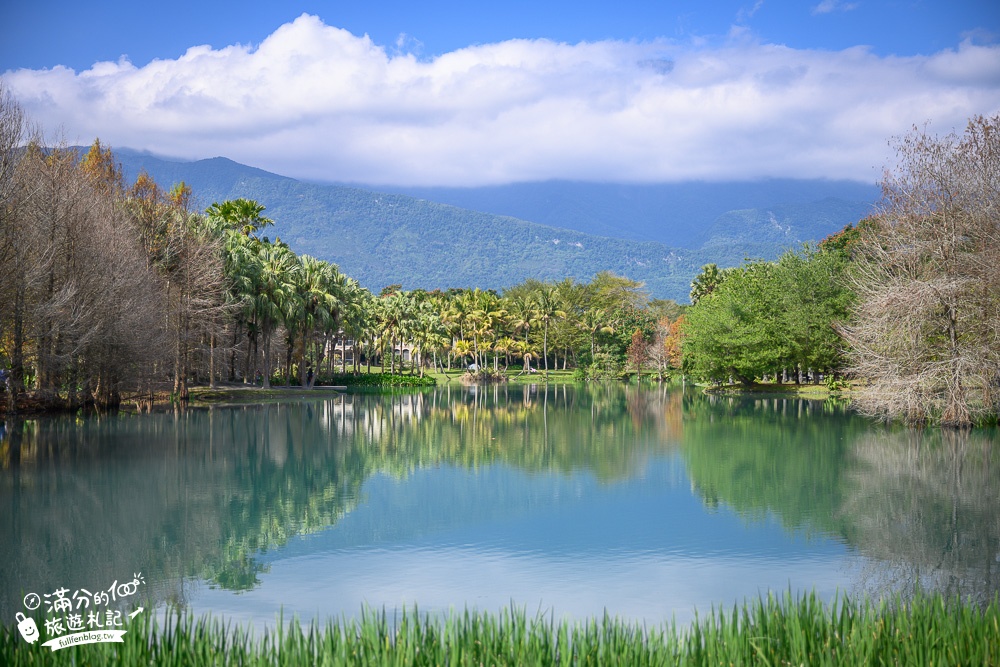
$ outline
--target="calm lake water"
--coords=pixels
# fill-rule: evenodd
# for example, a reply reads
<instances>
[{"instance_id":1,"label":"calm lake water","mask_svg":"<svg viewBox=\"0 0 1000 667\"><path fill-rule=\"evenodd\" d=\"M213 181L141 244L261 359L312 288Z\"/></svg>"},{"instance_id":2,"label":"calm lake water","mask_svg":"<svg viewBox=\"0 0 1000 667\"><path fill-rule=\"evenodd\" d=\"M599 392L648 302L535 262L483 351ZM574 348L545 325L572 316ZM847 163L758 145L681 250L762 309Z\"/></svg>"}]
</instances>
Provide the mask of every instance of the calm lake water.
<instances>
[{"instance_id":1,"label":"calm lake water","mask_svg":"<svg viewBox=\"0 0 1000 667\"><path fill-rule=\"evenodd\" d=\"M22 436L7 430L0 449L0 619L11 620L28 592L99 590L142 573L146 602L170 602L260 625L273 624L279 612L308 618L359 614L363 604L394 611L417 603L422 611L517 608L575 619L605 613L656 625L763 593L814 590L829 600L839 592L857 595L909 594L918 586L984 600L1000 592L1000 464L996 430L963 433L887 428L852 415L837 403L775 397L719 398L680 389L603 386L453 388L412 395L326 394L308 401L218 407L140 416L62 417L26 421Z\"/></svg>"}]
</instances>

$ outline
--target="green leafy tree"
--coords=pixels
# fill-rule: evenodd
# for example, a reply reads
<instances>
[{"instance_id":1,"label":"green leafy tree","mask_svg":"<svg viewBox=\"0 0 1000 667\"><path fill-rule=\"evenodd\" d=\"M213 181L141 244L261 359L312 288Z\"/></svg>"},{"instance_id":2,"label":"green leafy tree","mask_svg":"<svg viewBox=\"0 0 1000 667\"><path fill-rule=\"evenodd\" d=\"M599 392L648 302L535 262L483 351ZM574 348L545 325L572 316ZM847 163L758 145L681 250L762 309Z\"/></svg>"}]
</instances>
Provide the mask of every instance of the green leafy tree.
<instances>
[{"instance_id":1,"label":"green leafy tree","mask_svg":"<svg viewBox=\"0 0 1000 667\"><path fill-rule=\"evenodd\" d=\"M704 297L712 293L721 283L724 279L725 275L725 271L719 269L716 264L712 263L703 266L700 272L691 283L690 299L692 304L696 304Z\"/></svg>"},{"instance_id":2,"label":"green leafy tree","mask_svg":"<svg viewBox=\"0 0 1000 667\"><path fill-rule=\"evenodd\" d=\"M775 278L776 266L770 263L759 262L728 271L725 279L711 292L703 296L686 313L684 352L686 368L695 376L719 384L731 377L745 384L752 384L756 378L779 369L790 354L781 334L780 294Z\"/></svg>"},{"instance_id":3,"label":"green leafy tree","mask_svg":"<svg viewBox=\"0 0 1000 667\"><path fill-rule=\"evenodd\" d=\"M779 260L776 267L776 277L781 306L780 331L789 355L789 362L801 373L803 369L812 369L814 373L840 370L844 366L843 343L835 327L848 318L853 293L846 285L847 256L845 252L832 249L817 251L807 248L800 252L786 252Z\"/></svg>"}]
</instances>

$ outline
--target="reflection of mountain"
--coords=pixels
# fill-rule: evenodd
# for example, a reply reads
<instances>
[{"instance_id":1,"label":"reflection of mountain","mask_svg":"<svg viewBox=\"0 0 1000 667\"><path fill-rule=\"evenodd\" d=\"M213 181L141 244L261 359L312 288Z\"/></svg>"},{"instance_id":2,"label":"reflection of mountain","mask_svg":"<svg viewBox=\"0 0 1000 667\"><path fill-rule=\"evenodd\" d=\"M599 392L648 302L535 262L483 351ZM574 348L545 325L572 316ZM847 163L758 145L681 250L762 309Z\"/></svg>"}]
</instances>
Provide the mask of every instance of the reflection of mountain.
<instances>
[{"instance_id":1,"label":"reflection of mountain","mask_svg":"<svg viewBox=\"0 0 1000 667\"><path fill-rule=\"evenodd\" d=\"M999 440L996 431L900 431L879 427L857 418L845 418L832 406L819 401L755 397L690 397L685 408L683 453L694 486L709 507L724 503L752 520L775 514L789 530L817 530L842 539L865 556L882 562L866 573L866 588L876 593L913 591L913 584L986 600L1000 591L1000 464L991 455Z\"/></svg>"}]
</instances>

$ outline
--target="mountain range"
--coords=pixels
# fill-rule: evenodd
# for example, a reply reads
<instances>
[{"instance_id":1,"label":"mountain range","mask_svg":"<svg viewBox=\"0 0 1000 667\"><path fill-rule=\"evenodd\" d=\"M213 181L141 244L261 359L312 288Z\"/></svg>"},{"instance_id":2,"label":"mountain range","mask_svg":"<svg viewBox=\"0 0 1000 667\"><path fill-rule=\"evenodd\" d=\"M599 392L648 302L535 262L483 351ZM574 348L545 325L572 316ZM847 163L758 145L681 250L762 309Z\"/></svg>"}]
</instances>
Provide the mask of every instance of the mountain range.
<instances>
[{"instance_id":1,"label":"mountain range","mask_svg":"<svg viewBox=\"0 0 1000 667\"><path fill-rule=\"evenodd\" d=\"M220 158L183 162L123 148L114 152L128 181L144 170L164 188L182 181L191 186L198 208L238 196L256 200L266 207L265 215L276 221L272 232L298 252L336 263L342 271L376 292L387 284L401 283L405 289L463 287L504 288L530 278L557 281L569 276L584 282L605 269L644 282L651 296L687 302L690 283L703 264L736 265L746 258L773 259L785 249L818 240L867 215L879 194L875 186L855 182L775 180L745 183L696 183L641 185L596 184L559 181L473 188L395 188L304 182Z\"/></svg>"}]
</instances>

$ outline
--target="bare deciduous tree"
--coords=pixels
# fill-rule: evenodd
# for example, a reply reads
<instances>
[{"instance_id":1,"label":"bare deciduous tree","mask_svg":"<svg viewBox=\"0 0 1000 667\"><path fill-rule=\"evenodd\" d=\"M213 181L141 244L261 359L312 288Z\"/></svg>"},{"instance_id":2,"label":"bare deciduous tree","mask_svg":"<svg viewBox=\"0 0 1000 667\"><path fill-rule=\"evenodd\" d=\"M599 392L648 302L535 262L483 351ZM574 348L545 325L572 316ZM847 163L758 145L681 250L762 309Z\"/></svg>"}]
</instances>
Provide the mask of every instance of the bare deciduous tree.
<instances>
[{"instance_id":1,"label":"bare deciduous tree","mask_svg":"<svg viewBox=\"0 0 1000 667\"><path fill-rule=\"evenodd\" d=\"M883 205L866 236L856 264L855 283L859 298L851 323L841 330L851 347L851 371L868 382L857 403L864 413L916 423L935 422L952 426L968 426L997 413L1000 376L1000 116L972 118L962 136L935 137L916 129L895 143L900 161L895 170L886 172L883 182Z\"/></svg>"},{"instance_id":2,"label":"bare deciduous tree","mask_svg":"<svg viewBox=\"0 0 1000 667\"><path fill-rule=\"evenodd\" d=\"M83 168L75 151L63 147L51 149L31 144L20 161L18 173L22 185L16 220L24 253L25 319L33 358L35 395L46 403L66 401L71 405L90 401L103 406L117 406L122 392L148 377L162 348L163 329L159 315L162 293L120 201L120 190Z\"/></svg>"},{"instance_id":3,"label":"bare deciduous tree","mask_svg":"<svg viewBox=\"0 0 1000 667\"><path fill-rule=\"evenodd\" d=\"M23 357L25 285L23 279L23 255L20 247L22 240L15 220L16 200L18 185L16 174L21 152L21 146L28 129L24 112L0 80L0 303L5 304L0 310L0 348L0 367L9 364L10 380L7 385L12 389L7 393L8 409L16 410L18 392L23 391Z\"/></svg>"}]
</instances>

